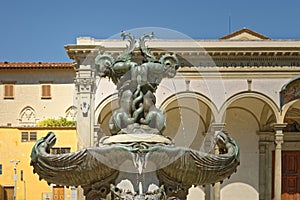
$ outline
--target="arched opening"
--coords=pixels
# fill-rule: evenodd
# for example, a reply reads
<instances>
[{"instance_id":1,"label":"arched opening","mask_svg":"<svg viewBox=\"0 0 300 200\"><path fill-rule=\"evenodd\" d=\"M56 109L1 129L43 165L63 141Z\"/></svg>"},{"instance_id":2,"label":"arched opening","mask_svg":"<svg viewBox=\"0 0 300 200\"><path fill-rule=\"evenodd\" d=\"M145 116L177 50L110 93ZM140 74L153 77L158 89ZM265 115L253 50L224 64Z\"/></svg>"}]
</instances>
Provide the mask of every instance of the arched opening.
<instances>
[{"instance_id":1,"label":"arched opening","mask_svg":"<svg viewBox=\"0 0 300 200\"><path fill-rule=\"evenodd\" d=\"M246 93L238 94L230 98L226 103L226 108L224 112L225 131L229 133L236 141L240 149L240 165L237 170L238 176L233 176L222 184L223 189L228 185L241 182L252 187L256 192L245 190L245 193L249 192L249 194L245 194L245 196L250 195L257 195L260 190L259 179L261 175L260 172L260 153L259 148L260 138L257 132L272 132L272 124L277 122L276 112L275 114L276 105L266 97L260 94L248 92L250 93ZM266 169L265 171L270 170L271 169Z\"/></svg>"},{"instance_id":2,"label":"arched opening","mask_svg":"<svg viewBox=\"0 0 300 200\"><path fill-rule=\"evenodd\" d=\"M114 99L104 105L98 117L98 119L97 121L100 126L98 134L98 137L106 136L111 135L110 131L109 130L109 121L113 113L117 108L118 110L119 104L117 99Z\"/></svg>"},{"instance_id":3,"label":"arched opening","mask_svg":"<svg viewBox=\"0 0 300 200\"><path fill-rule=\"evenodd\" d=\"M287 110L287 111L284 117L284 123L287 123L287 125L285 129L283 130L286 132L300 132L300 100L295 100L293 104L291 104Z\"/></svg>"},{"instance_id":4,"label":"arched opening","mask_svg":"<svg viewBox=\"0 0 300 200\"><path fill-rule=\"evenodd\" d=\"M201 100L202 96L194 93L182 93L175 96L167 101L162 106L165 112L166 118L166 128L164 132L164 135L168 136L174 140L176 146L184 146L189 147L193 149L200 150L204 137L208 130L210 125L214 121L214 117L212 109L205 102Z\"/></svg>"},{"instance_id":5,"label":"arched opening","mask_svg":"<svg viewBox=\"0 0 300 200\"><path fill-rule=\"evenodd\" d=\"M284 137L284 141L282 145L281 157L282 161L281 172L281 199L298 199L300 195L300 184L296 184L300 182L300 146L299 142L300 136L300 100L299 91L300 81L299 76L297 76L282 87L280 94L280 100L282 115L282 121L287 124L283 131ZM274 186L272 190L274 193Z\"/></svg>"},{"instance_id":6,"label":"arched opening","mask_svg":"<svg viewBox=\"0 0 300 200\"><path fill-rule=\"evenodd\" d=\"M21 125L35 125L36 123L36 115L35 111L32 107L28 106L26 106L26 107L22 109L19 115L19 120Z\"/></svg>"},{"instance_id":7,"label":"arched opening","mask_svg":"<svg viewBox=\"0 0 300 200\"><path fill-rule=\"evenodd\" d=\"M77 108L74 106L70 106L65 112L66 119L70 121L75 121L77 116Z\"/></svg>"}]
</instances>

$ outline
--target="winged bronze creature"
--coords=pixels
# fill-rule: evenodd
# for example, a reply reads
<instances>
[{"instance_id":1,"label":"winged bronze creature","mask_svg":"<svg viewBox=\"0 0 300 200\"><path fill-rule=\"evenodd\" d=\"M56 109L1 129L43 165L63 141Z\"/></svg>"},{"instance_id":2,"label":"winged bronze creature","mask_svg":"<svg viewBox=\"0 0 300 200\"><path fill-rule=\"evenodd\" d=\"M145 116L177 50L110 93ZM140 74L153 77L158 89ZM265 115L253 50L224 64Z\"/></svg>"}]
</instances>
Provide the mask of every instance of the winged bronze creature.
<instances>
[{"instance_id":1,"label":"winged bronze creature","mask_svg":"<svg viewBox=\"0 0 300 200\"><path fill-rule=\"evenodd\" d=\"M46 137L41 138L34 147L31 154L31 164L34 168L34 172L38 174L40 178L51 184L70 186L82 186L85 190L85 195L92 200L94 195L105 199L107 195L111 192L110 187L116 184L119 173L139 174L137 163L137 155L142 162L142 173L149 173L157 178L160 186L164 186L164 195L169 197L174 196L180 199L185 199L188 188L194 185L202 185L211 184L222 181L231 175L236 169L239 164L239 151L235 141L226 134L222 132L216 132L214 142L220 145L223 154L216 155L209 153L198 151L184 147L176 147L168 139L162 136L149 138L143 141L143 135L122 135L124 139L127 138L129 142L124 141L117 144L118 139L110 137L105 139L98 147L94 147L83 149L73 153L58 155L51 155L49 151L54 144L56 139L54 133L49 132ZM99 187L92 186L94 184L99 185ZM130 140L131 137L136 140ZM151 179L156 178L148 177Z\"/></svg>"}]
</instances>

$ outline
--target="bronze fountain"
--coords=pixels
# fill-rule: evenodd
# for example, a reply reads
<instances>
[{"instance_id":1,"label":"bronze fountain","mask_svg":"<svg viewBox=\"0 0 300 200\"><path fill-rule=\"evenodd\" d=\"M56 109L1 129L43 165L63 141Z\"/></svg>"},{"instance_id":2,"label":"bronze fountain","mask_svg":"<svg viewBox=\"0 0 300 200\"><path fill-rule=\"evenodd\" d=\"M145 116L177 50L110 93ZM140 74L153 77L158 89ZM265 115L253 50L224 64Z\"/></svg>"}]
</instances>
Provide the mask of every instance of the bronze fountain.
<instances>
[{"instance_id":1,"label":"bronze fountain","mask_svg":"<svg viewBox=\"0 0 300 200\"><path fill-rule=\"evenodd\" d=\"M85 148L73 153L54 155L50 155L50 148L55 144L56 136L51 131L37 142L32 149L31 158L31 164L37 174L49 184L54 184L64 186L81 186L84 190L84 194L87 200L111 199L116 200L149 200L186 199L189 187L218 183L231 176L239 164L239 150L237 144L227 133L220 131L214 132L210 139L205 138L212 148L204 152L191 149L187 147L176 147L171 139L163 135L166 124L165 116L155 105L156 101L155 92L163 78L173 78L178 68L178 59L176 55L167 53L158 58L152 54L146 45L146 40L152 38L153 34L142 36L139 40L139 49L144 59L141 64L133 61L133 52L136 48L136 39L130 34L122 33L123 40L128 37L129 44L123 53L116 58L109 54L104 52L99 53L95 59L95 66L99 77L109 77L117 87L120 107L114 112L108 124L111 135L99 139L97 146ZM116 186L120 181L128 179L133 185L134 191L128 191ZM216 155L213 150L216 144L221 154ZM156 189L149 191L149 185L156 185Z\"/></svg>"}]
</instances>

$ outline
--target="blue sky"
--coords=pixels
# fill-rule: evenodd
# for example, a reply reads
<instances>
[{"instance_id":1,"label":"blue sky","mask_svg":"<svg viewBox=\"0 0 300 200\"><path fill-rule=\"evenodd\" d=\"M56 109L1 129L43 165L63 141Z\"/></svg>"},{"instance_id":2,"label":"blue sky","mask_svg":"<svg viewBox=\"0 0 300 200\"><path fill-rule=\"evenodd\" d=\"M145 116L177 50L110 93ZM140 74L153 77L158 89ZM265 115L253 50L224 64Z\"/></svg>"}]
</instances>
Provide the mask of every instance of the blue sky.
<instances>
[{"instance_id":1,"label":"blue sky","mask_svg":"<svg viewBox=\"0 0 300 200\"><path fill-rule=\"evenodd\" d=\"M0 0L0 61L19 62L66 62L73 61L68 58L63 47L68 44L75 44L76 37L89 36L99 39L105 39L124 30L145 27L160 27L175 30L195 39L216 39L229 33L229 16L231 16L231 30L234 31L246 27L274 39L300 39L300 0L281 1L277 0L225 0L189 0L182 1L156 0L129 0L125 1L117 0L50 0Z\"/></svg>"}]
</instances>

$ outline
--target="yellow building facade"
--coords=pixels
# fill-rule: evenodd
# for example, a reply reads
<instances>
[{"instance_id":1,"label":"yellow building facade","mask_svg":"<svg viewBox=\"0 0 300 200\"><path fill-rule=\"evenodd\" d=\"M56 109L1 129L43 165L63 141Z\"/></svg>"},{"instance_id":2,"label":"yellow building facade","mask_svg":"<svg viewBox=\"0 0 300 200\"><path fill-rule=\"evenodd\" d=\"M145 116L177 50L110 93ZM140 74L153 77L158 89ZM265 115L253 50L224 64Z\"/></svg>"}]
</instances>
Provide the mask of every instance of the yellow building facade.
<instances>
[{"instance_id":1,"label":"yellow building facade","mask_svg":"<svg viewBox=\"0 0 300 200\"><path fill-rule=\"evenodd\" d=\"M0 62L0 167L1 171L0 178L0 200L12 200L16 194L16 200L34 200L71 199L71 195L77 195L77 191L71 188L69 189L52 185L49 186L45 181L40 181L37 175L33 173L33 169L30 165L30 156L31 150L38 139L46 135L49 131L53 131L57 136L57 141L51 152L55 154L62 153L72 152L77 150L77 139L75 126L71 127L41 127L37 126L37 122L48 119L58 119L62 117L71 120L75 120L76 116L76 109L74 106L74 81L75 71L72 63L52 63L30 62L25 63L19 62ZM14 163L16 163L16 170L14 170Z\"/></svg>"},{"instance_id":2,"label":"yellow building facade","mask_svg":"<svg viewBox=\"0 0 300 200\"><path fill-rule=\"evenodd\" d=\"M30 156L31 150L37 139L43 137L50 131L54 132L58 137L56 144L52 150L52 153L63 153L72 152L77 150L77 140L75 127L44 128L42 127L0 127L0 151L1 149L0 163L2 167L2 173L0 176L0 195L1 199L12 199L14 193L14 189L16 189L16 200L31 200L48 199L62 199L58 196L63 196L63 199L70 200L71 189L63 188L50 185L50 186L44 181L40 181L38 175L33 174L33 169L30 165ZM16 166L16 172L14 169L14 162L19 162ZM27 141L25 134L28 134ZM53 197L55 193L58 197ZM14 187L16 183L16 187Z\"/></svg>"}]
</instances>

